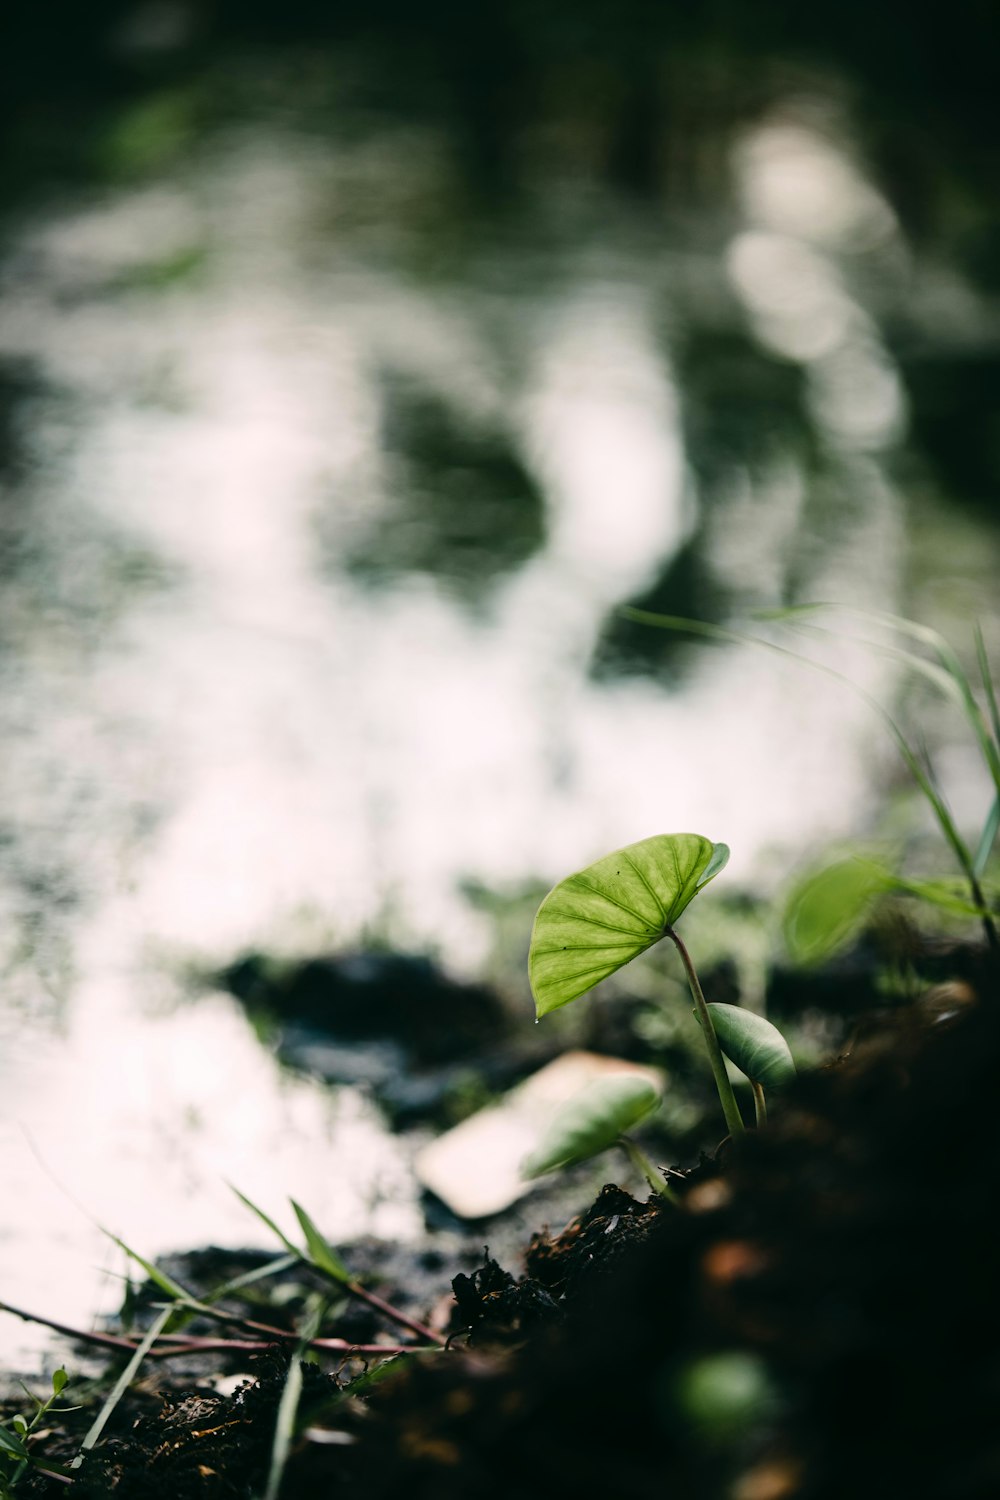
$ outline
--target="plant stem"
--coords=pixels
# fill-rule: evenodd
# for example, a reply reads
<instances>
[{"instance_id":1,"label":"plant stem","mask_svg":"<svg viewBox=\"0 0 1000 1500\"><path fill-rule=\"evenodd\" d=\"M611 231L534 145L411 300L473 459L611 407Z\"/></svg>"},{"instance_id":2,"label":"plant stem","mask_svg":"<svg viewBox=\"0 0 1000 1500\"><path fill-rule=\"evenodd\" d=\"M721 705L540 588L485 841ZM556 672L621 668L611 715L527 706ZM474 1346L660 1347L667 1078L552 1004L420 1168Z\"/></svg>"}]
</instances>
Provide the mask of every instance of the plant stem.
<instances>
[{"instance_id":1,"label":"plant stem","mask_svg":"<svg viewBox=\"0 0 1000 1500\"><path fill-rule=\"evenodd\" d=\"M664 931L677 948L684 966L692 996L695 1003L695 1013L702 1030L718 1094L730 1135L736 1137L744 1133L745 1127L728 1075L709 1010L694 966L686 947L673 928L668 925Z\"/></svg>"},{"instance_id":2,"label":"plant stem","mask_svg":"<svg viewBox=\"0 0 1000 1500\"><path fill-rule=\"evenodd\" d=\"M201 1338L180 1333L160 1335L147 1357L165 1359L180 1354L231 1350L248 1351L268 1348L277 1343L295 1343L300 1334L234 1316L216 1314L217 1320L264 1333L268 1337L258 1340ZM114 1351L135 1352L139 1343L135 1339L83 1330L19 1308L6 1302L0 1302L0 1309L28 1322L49 1328L73 1340ZM358 1344L339 1338L315 1338L310 1345L320 1351L349 1355L394 1355L413 1352L425 1352L443 1347L443 1341L435 1334L433 1345L404 1345Z\"/></svg>"},{"instance_id":3,"label":"plant stem","mask_svg":"<svg viewBox=\"0 0 1000 1500\"><path fill-rule=\"evenodd\" d=\"M336 1287L362 1300L389 1319L422 1339L442 1347L446 1344L444 1338L419 1321L410 1317L353 1280L345 1282L331 1276L324 1267L307 1262ZM239 1327L249 1331L262 1333L272 1338L285 1338L288 1332L266 1323L238 1315L228 1314L202 1303L190 1302L189 1306L200 1315L220 1323Z\"/></svg>"},{"instance_id":4,"label":"plant stem","mask_svg":"<svg viewBox=\"0 0 1000 1500\"><path fill-rule=\"evenodd\" d=\"M654 1190L676 1206L679 1206L679 1199L663 1178L655 1170L643 1152L628 1137L620 1137L618 1143L635 1169L639 1171Z\"/></svg>"},{"instance_id":5,"label":"plant stem","mask_svg":"<svg viewBox=\"0 0 1000 1500\"><path fill-rule=\"evenodd\" d=\"M49 1328L74 1340L112 1349L132 1351L137 1347L136 1342L124 1337L81 1330L55 1320L31 1313L5 1302L0 1302L0 1311L4 1311L27 1322Z\"/></svg>"},{"instance_id":6,"label":"plant stem","mask_svg":"<svg viewBox=\"0 0 1000 1500\"><path fill-rule=\"evenodd\" d=\"M382 1299L354 1280L341 1283L345 1289L356 1298L363 1301L399 1326L413 1333L420 1338L444 1348L446 1342L445 1338L420 1321L411 1317Z\"/></svg>"},{"instance_id":7,"label":"plant stem","mask_svg":"<svg viewBox=\"0 0 1000 1500\"><path fill-rule=\"evenodd\" d=\"M338 1277L333 1277L326 1268L311 1261L305 1261L341 1290L365 1302L388 1319L422 1339L443 1347L445 1339L418 1320L409 1316L384 1300L353 1279L345 1281ZM261 1332L267 1335L284 1337L283 1331L268 1324L236 1315L226 1314L192 1299L187 1304L201 1315L222 1323L233 1324L254 1332ZM300 1254L297 1259L304 1259Z\"/></svg>"},{"instance_id":8,"label":"plant stem","mask_svg":"<svg viewBox=\"0 0 1000 1500\"><path fill-rule=\"evenodd\" d=\"M766 1124L767 1112L763 1087L757 1082L751 1079L750 1081L753 1094L755 1109L755 1117L757 1128L761 1128Z\"/></svg>"},{"instance_id":9,"label":"plant stem","mask_svg":"<svg viewBox=\"0 0 1000 1500\"><path fill-rule=\"evenodd\" d=\"M159 1341L149 1352L148 1358L165 1360L179 1356L216 1352L256 1352L275 1347L276 1340L202 1339L192 1337L188 1342L162 1345ZM321 1353L331 1353L346 1357L394 1357L412 1353L441 1352L441 1345L387 1344L353 1344L338 1338L316 1338L309 1341L309 1347ZM297 1342L298 1335L290 1332L280 1342L284 1345Z\"/></svg>"}]
</instances>

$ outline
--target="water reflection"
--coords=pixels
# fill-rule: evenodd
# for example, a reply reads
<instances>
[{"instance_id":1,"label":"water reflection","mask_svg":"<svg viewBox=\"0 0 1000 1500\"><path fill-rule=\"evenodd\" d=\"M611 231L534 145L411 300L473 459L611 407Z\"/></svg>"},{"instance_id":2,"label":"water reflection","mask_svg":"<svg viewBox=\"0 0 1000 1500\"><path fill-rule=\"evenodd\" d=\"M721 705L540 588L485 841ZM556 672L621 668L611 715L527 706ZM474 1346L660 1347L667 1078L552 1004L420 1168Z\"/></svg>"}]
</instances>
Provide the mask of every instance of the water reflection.
<instances>
[{"instance_id":1,"label":"water reflection","mask_svg":"<svg viewBox=\"0 0 1000 1500\"><path fill-rule=\"evenodd\" d=\"M483 602L492 579L523 564L542 543L542 502L538 487L520 460L509 435L474 411L455 412L434 391L387 376L379 383L382 415L379 446L383 457L386 501L346 559L341 549L331 546L331 566L337 573L345 569L368 581L390 584L406 573L431 574L470 603Z\"/></svg>"},{"instance_id":2,"label":"water reflection","mask_svg":"<svg viewBox=\"0 0 1000 1500\"><path fill-rule=\"evenodd\" d=\"M822 128L824 115L829 117L831 110L818 101L798 100L798 109L783 118L776 115L742 134L734 149L739 193L749 221L793 240L818 245L833 251L866 252L883 245L897 234L896 216L854 158L842 122L840 130L833 126L833 137ZM815 127L809 119L811 114L820 116Z\"/></svg>"},{"instance_id":3,"label":"water reflection","mask_svg":"<svg viewBox=\"0 0 1000 1500\"><path fill-rule=\"evenodd\" d=\"M96 1241L37 1165L20 1129L89 1210L145 1250L249 1235L220 1182L227 1176L267 1203L294 1191L337 1236L362 1226L409 1233L417 1221L413 1188L362 1096L284 1077L224 996L183 1005L182 960L224 964L245 948L295 947L304 930L335 948L377 933L397 946L437 951L454 971L474 975L490 947L489 919L463 896L463 878L491 887L554 877L600 851L660 829L695 828L733 843L735 878L760 870L761 855L851 830L871 797L868 760L876 731L857 700L745 648L687 657L683 691L663 690L676 661L672 640L616 623L621 602L720 617L739 607L812 597L891 607L900 593L908 536L889 462L905 431L905 405L892 355L844 257L886 256L898 240L893 216L847 151L802 127L766 125L737 144L737 195L697 233L604 196L541 228L512 214L503 243L470 253L452 282L434 256L457 226L434 221L448 194L447 152L377 128L353 147L290 130L276 122L228 131L183 172L33 218L14 241L0 293L0 351L10 373L7 423L25 457L12 473L1 688L6 746L2 1165L11 1227L0 1244L4 1296L72 1319L91 1310ZM891 668L843 642L824 656L879 693L891 689Z\"/></svg>"}]
</instances>

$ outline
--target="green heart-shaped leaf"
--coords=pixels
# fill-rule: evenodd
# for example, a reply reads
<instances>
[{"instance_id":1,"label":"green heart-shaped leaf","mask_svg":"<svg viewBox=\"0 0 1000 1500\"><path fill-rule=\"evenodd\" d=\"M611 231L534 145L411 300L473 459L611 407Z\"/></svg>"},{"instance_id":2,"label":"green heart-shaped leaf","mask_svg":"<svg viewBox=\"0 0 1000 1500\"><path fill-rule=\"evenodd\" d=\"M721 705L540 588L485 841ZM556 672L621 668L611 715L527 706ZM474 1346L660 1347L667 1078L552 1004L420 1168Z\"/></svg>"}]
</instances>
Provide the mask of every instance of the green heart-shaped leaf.
<instances>
[{"instance_id":1,"label":"green heart-shaped leaf","mask_svg":"<svg viewBox=\"0 0 1000 1500\"><path fill-rule=\"evenodd\" d=\"M662 938L700 889L723 868L729 856L729 847L695 834L675 834L650 837L605 857L561 882L545 897L535 919L529 954L529 977L539 1017L574 1000Z\"/></svg>"},{"instance_id":2,"label":"green heart-shaped leaf","mask_svg":"<svg viewBox=\"0 0 1000 1500\"><path fill-rule=\"evenodd\" d=\"M660 1101L660 1094L648 1079L633 1073L622 1073L597 1081L572 1098L557 1111L538 1146L522 1163L521 1176L530 1178L587 1160L615 1144L625 1130L656 1108Z\"/></svg>"},{"instance_id":3,"label":"green heart-shaped leaf","mask_svg":"<svg viewBox=\"0 0 1000 1500\"><path fill-rule=\"evenodd\" d=\"M776 1027L764 1018L739 1007L721 1003L710 1003L708 1008L720 1046L725 1056L753 1082L773 1087L782 1085L794 1078L796 1070L788 1045Z\"/></svg>"}]
</instances>

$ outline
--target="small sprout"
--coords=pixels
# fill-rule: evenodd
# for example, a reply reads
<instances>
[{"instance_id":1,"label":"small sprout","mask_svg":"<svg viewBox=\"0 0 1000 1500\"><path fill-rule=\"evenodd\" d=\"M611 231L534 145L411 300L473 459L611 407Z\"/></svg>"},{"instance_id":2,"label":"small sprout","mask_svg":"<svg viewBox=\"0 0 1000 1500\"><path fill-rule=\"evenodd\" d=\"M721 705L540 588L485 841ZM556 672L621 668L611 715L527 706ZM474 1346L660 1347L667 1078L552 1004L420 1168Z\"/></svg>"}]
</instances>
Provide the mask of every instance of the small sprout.
<instances>
[{"instance_id":1,"label":"small sprout","mask_svg":"<svg viewBox=\"0 0 1000 1500\"><path fill-rule=\"evenodd\" d=\"M557 885L544 899L535 918L529 953L529 975L538 1018L571 1002L666 936L678 949L686 974L729 1133L739 1136L745 1128L694 965L673 925L696 895L723 869L729 858L729 847L693 833L654 836L608 855Z\"/></svg>"},{"instance_id":2,"label":"small sprout","mask_svg":"<svg viewBox=\"0 0 1000 1500\"><path fill-rule=\"evenodd\" d=\"M711 1002L708 1007L721 1048L726 1057L753 1083L778 1088L795 1078L795 1067L788 1044L775 1026L764 1018L737 1006Z\"/></svg>"},{"instance_id":3,"label":"small sprout","mask_svg":"<svg viewBox=\"0 0 1000 1500\"><path fill-rule=\"evenodd\" d=\"M625 1131L654 1110L660 1104L660 1094L649 1080L636 1074L625 1073L600 1080L572 1098L558 1110L548 1127L541 1142L522 1164L522 1177L530 1179L559 1168L567 1167L587 1160L617 1144Z\"/></svg>"},{"instance_id":4,"label":"small sprout","mask_svg":"<svg viewBox=\"0 0 1000 1500\"><path fill-rule=\"evenodd\" d=\"M0 1500L8 1500L29 1467L63 1479L70 1479L70 1468L33 1452L27 1442L50 1411L57 1410L60 1414L78 1410L73 1407L54 1408L54 1404L69 1379L61 1367L52 1376L52 1394L44 1401L19 1382L26 1395L34 1404L35 1410L30 1420L20 1413L11 1416L9 1427L0 1420Z\"/></svg>"}]
</instances>

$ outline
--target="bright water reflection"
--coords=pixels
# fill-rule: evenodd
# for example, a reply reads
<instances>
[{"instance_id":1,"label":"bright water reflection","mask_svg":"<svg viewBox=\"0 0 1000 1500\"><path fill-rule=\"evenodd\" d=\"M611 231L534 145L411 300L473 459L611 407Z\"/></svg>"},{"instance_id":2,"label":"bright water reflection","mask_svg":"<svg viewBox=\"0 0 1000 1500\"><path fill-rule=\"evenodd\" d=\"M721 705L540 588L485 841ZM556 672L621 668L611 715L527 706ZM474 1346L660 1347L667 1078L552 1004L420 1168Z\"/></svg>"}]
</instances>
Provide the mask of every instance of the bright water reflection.
<instances>
[{"instance_id":1,"label":"bright water reflection","mask_svg":"<svg viewBox=\"0 0 1000 1500\"><path fill-rule=\"evenodd\" d=\"M303 923L343 946L385 926L396 946L435 949L453 971L474 975L489 947L488 920L461 895L462 876L499 887L559 874L599 852L659 829L693 828L732 842L736 880L819 839L855 830L868 803L875 728L857 700L810 673L741 647L710 653L670 692L614 632L613 610L628 599L687 609L678 561L696 552L708 592L731 608L805 597L890 607L899 599L907 546L905 510L886 463L905 430L905 400L874 315L851 285L860 262L877 282L903 258L891 211L836 142L786 122L735 143L735 195L697 246L613 203L562 205L542 226L511 225L506 245L474 253L453 280L420 275L407 255L439 159L393 133L350 151L275 128L234 132L178 179L114 193L24 225L7 265L0 304L0 353L31 377L15 408L20 464L9 478L19 560L6 577L1 691L6 763L3 913L9 1001L0 1015L0 1149L8 1226L0 1240L4 1298L78 1321L117 1293L98 1286L107 1251L28 1146L94 1215L145 1251L254 1236L221 1182L228 1177L274 1208L286 1192L304 1198L332 1234L414 1232L419 1219L409 1178L364 1099L282 1076L235 1005L218 995L179 1005L178 959L225 963L247 945L292 944ZM843 643L825 656L877 694L891 690L889 668ZM793 384L799 408L772 410L757 371ZM718 406L731 370L733 409Z\"/></svg>"}]
</instances>

